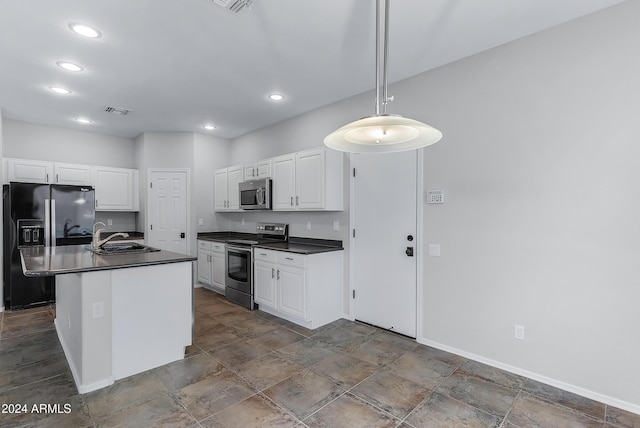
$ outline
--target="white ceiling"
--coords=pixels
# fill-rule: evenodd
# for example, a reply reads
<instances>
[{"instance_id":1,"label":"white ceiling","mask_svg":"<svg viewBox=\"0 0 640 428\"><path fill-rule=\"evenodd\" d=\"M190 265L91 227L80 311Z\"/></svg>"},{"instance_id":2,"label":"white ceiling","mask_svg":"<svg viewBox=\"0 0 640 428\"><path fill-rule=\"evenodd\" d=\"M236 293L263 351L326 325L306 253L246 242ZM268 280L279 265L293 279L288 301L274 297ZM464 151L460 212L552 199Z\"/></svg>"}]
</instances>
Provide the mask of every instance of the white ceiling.
<instances>
[{"instance_id":1,"label":"white ceiling","mask_svg":"<svg viewBox=\"0 0 640 428\"><path fill-rule=\"evenodd\" d=\"M374 0L255 0L251 8L234 14L206 0L1 0L0 13L0 107L5 118L129 137L148 131L204 132L228 139L374 88ZM399 0L391 2L389 81L396 81L621 2L622 0ZM100 39L85 39L69 31L69 23L91 24L103 33ZM71 74L55 66L61 59L82 65L85 71ZM103 111L108 105L132 110L127 116L117 116ZM271 92L282 92L287 98L276 105L265 98ZM56 95L47 88L56 84L74 91L69 95ZM84 126L73 121L78 116L90 117L95 123ZM219 127L213 131L204 131L200 126L207 121Z\"/></svg>"}]
</instances>

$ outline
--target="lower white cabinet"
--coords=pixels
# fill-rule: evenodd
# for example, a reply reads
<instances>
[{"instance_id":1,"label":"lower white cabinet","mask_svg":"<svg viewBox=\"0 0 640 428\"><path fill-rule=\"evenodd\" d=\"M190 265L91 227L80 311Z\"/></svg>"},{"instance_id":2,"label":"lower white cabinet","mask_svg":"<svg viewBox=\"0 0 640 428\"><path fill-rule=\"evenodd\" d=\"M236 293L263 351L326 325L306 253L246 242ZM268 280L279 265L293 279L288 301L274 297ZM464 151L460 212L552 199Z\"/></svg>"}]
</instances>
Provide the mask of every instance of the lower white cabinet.
<instances>
[{"instance_id":1,"label":"lower white cabinet","mask_svg":"<svg viewBox=\"0 0 640 428\"><path fill-rule=\"evenodd\" d=\"M207 286L214 291L224 294L225 284L225 261L224 244L216 242L202 240L198 240L197 278L199 282Z\"/></svg>"},{"instance_id":2,"label":"lower white cabinet","mask_svg":"<svg viewBox=\"0 0 640 428\"><path fill-rule=\"evenodd\" d=\"M343 317L343 251L326 252L308 255L255 248L254 253L254 297L259 309L290 321L307 328L315 329Z\"/></svg>"}]
</instances>

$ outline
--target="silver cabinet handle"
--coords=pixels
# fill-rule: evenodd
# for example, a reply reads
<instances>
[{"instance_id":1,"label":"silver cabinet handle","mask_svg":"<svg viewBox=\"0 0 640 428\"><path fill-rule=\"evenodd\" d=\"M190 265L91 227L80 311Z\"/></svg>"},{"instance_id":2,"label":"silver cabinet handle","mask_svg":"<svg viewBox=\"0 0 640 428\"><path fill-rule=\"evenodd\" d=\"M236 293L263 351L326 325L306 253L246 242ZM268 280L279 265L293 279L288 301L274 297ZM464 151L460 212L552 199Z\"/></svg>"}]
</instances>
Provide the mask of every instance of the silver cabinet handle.
<instances>
[{"instance_id":1,"label":"silver cabinet handle","mask_svg":"<svg viewBox=\"0 0 640 428\"><path fill-rule=\"evenodd\" d=\"M280 277L280 272L278 268L277 273L277 278L279 281Z\"/></svg>"},{"instance_id":2,"label":"silver cabinet handle","mask_svg":"<svg viewBox=\"0 0 640 428\"><path fill-rule=\"evenodd\" d=\"M291 196L290 199L290 205L293 206L293 196Z\"/></svg>"},{"instance_id":3,"label":"silver cabinet handle","mask_svg":"<svg viewBox=\"0 0 640 428\"><path fill-rule=\"evenodd\" d=\"M272 268L272 278L276 277L275 276L275 268Z\"/></svg>"},{"instance_id":4,"label":"silver cabinet handle","mask_svg":"<svg viewBox=\"0 0 640 428\"><path fill-rule=\"evenodd\" d=\"M267 254L265 253L259 253L260 256L267 256Z\"/></svg>"},{"instance_id":5,"label":"silver cabinet handle","mask_svg":"<svg viewBox=\"0 0 640 428\"><path fill-rule=\"evenodd\" d=\"M300 197L296 196L296 206L300 205L299 204L299 198Z\"/></svg>"},{"instance_id":6,"label":"silver cabinet handle","mask_svg":"<svg viewBox=\"0 0 640 428\"><path fill-rule=\"evenodd\" d=\"M285 257L286 261L287 260L293 261L294 259L291 257Z\"/></svg>"},{"instance_id":7,"label":"silver cabinet handle","mask_svg":"<svg viewBox=\"0 0 640 428\"><path fill-rule=\"evenodd\" d=\"M59 181L59 176L60 175L56 174L56 183L60 182Z\"/></svg>"}]
</instances>

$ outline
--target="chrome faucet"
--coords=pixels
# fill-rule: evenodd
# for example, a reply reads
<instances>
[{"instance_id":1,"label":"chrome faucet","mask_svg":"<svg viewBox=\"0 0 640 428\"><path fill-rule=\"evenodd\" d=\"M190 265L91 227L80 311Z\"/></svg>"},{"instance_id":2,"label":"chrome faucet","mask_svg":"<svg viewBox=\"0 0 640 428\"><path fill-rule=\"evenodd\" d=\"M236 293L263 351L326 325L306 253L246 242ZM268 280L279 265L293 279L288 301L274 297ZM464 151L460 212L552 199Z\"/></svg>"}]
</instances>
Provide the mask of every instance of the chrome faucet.
<instances>
[{"instance_id":1,"label":"chrome faucet","mask_svg":"<svg viewBox=\"0 0 640 428\"><path fill-rule=\"evenodd\" d=\"M98 249L99 248L100 248L109 241L114 238L118 236L124 237L125 238L129 237L128 233L119 232L110 235L103 239L96 242L96 246L94 248ZM100 228L98 232L102 230Z\"/></svg>"},{"instance_id":2,"label":"chrome faucet","mask_svg":"<svg viewBox=\"0 0 640 428\"><path fill-rule=\"evenodd\" d=\"M93 233L92 248L95 249L99 248L98 244L100 233L105 229L100 229L96 230L96 226L99 224L106 227L106 224L102 222L96 222L93 226Z\"/></svg>"}]
</instances>

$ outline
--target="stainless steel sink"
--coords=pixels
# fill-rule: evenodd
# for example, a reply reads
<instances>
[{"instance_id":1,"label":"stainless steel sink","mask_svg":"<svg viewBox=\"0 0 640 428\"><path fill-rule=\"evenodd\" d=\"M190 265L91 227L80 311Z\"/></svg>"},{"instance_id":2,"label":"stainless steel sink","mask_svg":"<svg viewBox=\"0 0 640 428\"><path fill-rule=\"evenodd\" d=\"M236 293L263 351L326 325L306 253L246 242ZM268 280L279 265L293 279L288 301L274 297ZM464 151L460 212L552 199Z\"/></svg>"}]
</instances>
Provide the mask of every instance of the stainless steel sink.
<instances>
[{"instance_id":1,"label":"stainless steel sink","mask_svg":"<svg viewBox=\"0 0 640 428\"><path fill-rule=\"evenodd\" d=\"M160 249L155 248L140 244L134 243L130 243L124 244L112 244L101 246L103 247L95 248L87 245L86 249L96 254L101 255L112 255L133 254L153 252L160 251Z\"/></svg>"}]
</instances>

